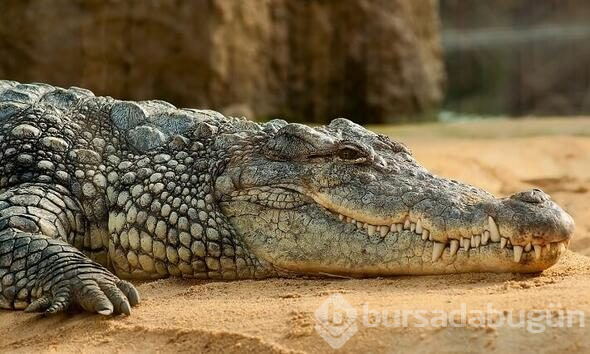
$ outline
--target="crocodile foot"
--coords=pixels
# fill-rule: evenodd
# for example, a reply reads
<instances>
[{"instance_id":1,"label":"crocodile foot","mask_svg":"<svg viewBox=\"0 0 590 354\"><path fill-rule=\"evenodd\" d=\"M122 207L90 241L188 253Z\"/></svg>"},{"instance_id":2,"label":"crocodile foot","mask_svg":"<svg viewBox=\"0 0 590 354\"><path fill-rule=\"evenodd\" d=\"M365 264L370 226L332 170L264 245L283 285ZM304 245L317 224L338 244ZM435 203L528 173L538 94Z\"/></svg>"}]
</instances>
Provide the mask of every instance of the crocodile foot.
<instances>
[{"instance_id":1,"label":"crocodile foot","mask_svg":"<svg viewBox=\"0 0 590 354\"><path fill-rule=\"evenodd\" d=\"M95 265L97 269L92 269L93 264L87 264L84 269L78 269L73 273L64 272L64 277L53 284L43 295L32 302L26 307L25 312L42 312L46 315L54 314L68 309L73 305L78 305L86 311L103 315L120 314L130 315L131 308L140 302L139 293L131 283L120 279L109 273L99 265Z\"/></svg>"}]
</instances>

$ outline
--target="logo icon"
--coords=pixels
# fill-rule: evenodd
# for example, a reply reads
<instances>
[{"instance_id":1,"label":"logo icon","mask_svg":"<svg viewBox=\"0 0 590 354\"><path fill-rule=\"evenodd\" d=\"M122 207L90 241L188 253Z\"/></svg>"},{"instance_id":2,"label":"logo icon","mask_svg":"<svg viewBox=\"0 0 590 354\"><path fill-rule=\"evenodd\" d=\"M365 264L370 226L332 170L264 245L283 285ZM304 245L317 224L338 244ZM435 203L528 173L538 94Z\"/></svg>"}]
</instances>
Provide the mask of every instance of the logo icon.
<instances>
[{"instance_id":1,"label":"logo icon","mask_svg":"<svg viewBox=\"0 0 590 354\"><path fill-rule=\"evenodd\" d=\"M359 330L356 321L358 314L357 310L339 293L334 293L315 311L315 315L317 322L315 325L315 331L334 349L339 349Z\"/></svg>"}]
</instances>

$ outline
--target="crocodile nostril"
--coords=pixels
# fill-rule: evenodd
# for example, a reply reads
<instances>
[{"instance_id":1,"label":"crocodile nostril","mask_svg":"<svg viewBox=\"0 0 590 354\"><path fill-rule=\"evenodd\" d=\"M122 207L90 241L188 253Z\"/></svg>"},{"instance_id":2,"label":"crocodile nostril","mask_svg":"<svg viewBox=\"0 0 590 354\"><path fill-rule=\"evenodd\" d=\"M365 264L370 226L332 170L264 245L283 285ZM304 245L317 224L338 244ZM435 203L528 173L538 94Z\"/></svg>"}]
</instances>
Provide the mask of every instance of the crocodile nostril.
<instances>
[{"instance_id":1,"label":"crocodile nostril","mask_svg":"<svg viewBox=\"0 0 590 354\"><path fill-rule=\"evenodd\" d=\"M523 202L535 204L542 203L550 200L550 197L544 192L540 189L537 188L517 193L511 196L512 199L515 199Z\"/></svg>"}]
</instances>

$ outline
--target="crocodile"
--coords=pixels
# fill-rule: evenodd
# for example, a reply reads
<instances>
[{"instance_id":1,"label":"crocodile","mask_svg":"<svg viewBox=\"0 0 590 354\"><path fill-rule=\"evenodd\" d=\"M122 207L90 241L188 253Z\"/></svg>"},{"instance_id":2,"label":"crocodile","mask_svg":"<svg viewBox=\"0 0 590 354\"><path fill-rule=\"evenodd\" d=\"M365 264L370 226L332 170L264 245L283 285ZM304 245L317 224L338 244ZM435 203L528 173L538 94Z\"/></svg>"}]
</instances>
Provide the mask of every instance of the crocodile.
<instances>
[{"instance_id":1,"label":"crocodile","mask_svg":"<svg viewBox=\"0 0 590 354\"><path fill-rule=\"evenodd\" d=\"M173 277L220 280L257 279L272 277L365 277L476 272L539 272L555 264L565 250L574 231L574 220L543 191L534 189L499 198L481 189L434 175L417 163L407 146L341 117L317 128L276 119L263 123L225 116L212 110L180 109L162 100L128 101L96 96L91 91L77 87L61 88L39 83L27 84L0 80L0 308L52 314L74 308L104 315L127 314L141 300L137 290L128 280Z\"/></svg>"}]
</instances>

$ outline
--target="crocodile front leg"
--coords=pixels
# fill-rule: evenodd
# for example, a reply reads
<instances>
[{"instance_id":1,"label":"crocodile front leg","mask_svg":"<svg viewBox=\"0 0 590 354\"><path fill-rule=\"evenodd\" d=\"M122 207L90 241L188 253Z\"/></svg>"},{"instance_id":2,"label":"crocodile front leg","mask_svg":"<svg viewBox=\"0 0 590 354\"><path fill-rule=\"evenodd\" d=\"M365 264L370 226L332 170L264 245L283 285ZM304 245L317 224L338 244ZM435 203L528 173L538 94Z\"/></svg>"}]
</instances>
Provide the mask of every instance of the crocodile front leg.
<instances>
[{"instance_id":1,"label":"crocodile front leg","mask_svg":"<svg viewBox=\"0 0 590 354\"><path fill-rule=\"evenodd\" d=\"M24 309L28 311L43 311L48 314L62 311L75 304L88 311L106 315L114 313L130 314L130 307L139 302L139 296L135 288L129 283L121 280L111 273L103 266L91 260L83 253L65 241L69 235L76 235L73 226L68 221L67 214L72 212L66 204L62 204L50 196L60 192L53 187L35 184L21 186L6 190L0 194L0 307L8 309ZM70 196L62 195L61 200L72 200Z\"/></svg>"}]
</instances>

